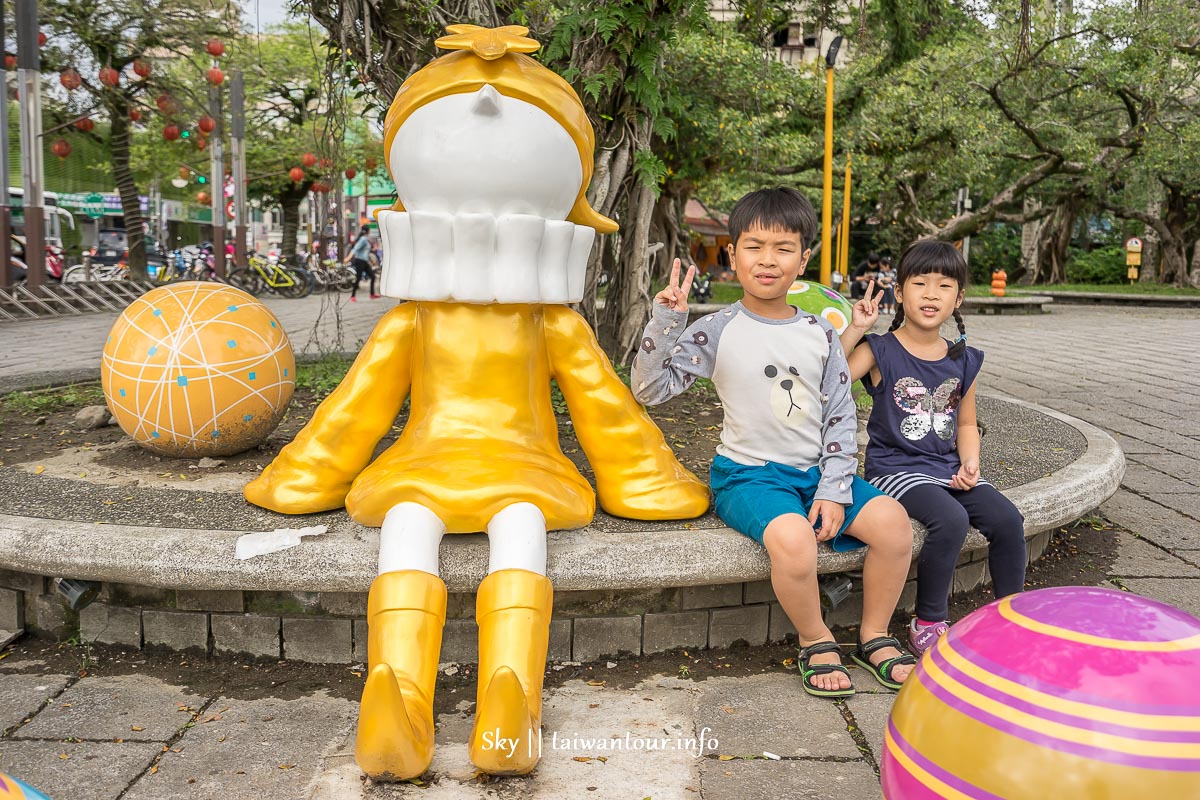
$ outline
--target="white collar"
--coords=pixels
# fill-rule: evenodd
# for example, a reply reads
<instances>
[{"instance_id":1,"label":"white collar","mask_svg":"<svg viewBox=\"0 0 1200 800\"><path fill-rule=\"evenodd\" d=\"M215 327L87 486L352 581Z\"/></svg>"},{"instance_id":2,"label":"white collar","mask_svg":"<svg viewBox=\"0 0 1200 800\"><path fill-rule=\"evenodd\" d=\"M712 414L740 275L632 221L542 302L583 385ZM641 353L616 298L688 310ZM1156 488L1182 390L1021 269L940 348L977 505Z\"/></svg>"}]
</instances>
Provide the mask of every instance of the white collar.
<instances>
[{"instance_id":1,"label":"white collar","mask_svg":"<svg viewBox=\"0 0 1200 800\"><path fill-rule=\"evenodd\" d=\"M380 292L397 299L475 303L536 303L559 304L581 302L583 295L584 277L596 230L564 220L550 220L530 215L506 214L409 212L381 211L377 217L382 237L383 257Z\"/></svg>"}]
</instances>

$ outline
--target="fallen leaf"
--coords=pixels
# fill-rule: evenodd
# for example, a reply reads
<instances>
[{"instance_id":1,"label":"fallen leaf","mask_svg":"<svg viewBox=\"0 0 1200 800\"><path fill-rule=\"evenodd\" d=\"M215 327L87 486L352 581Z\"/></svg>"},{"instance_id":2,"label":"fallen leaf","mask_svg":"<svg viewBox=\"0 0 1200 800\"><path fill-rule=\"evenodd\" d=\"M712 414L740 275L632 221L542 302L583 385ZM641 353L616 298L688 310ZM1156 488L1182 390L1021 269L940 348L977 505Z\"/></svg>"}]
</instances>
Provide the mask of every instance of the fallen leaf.
<instances>
[{"instance_id":1,"label":"fallen leaf","mask_svg":"<svg viewBox=\"0 0 1200 800\"><path fill-rule=\"evenodd\" d=\"M595 759L603 763L606 763L608 759L606 757L600 756L602 757L598 757Z\"/></svg>"},{"instance_id":2,"label":"fallen leaf","mask_svg":"<svg viewBox=\"0 0 1200 800\"><path fill-rule=\"evenodd\" d=\"M139 732L144 731L144 727L135 725L131 726L131 730L135 732Z\"/></svg>"},{"instance_id":3,"label":"fallen leaf","mask_svg":"<svg viewBox=\"0 0 1200 800\"><path fill-rule=\"evenodd\" d=\"M58 757L62 760L66 760L70 757L67 753L63 752L65 753L60 753Z\"/></svg>"},{"instance_id":4,"label":"fallen leaf","mask_svg":"<svg viewBox=\"0 0 1200 800\"><path fill-rule=\"evenodd\" d=\"M35 469L34 474L40 475L40 474L44 473L46 469L44 465L38 465Z\"/></svg>"},{"instance_id":5,"label":"fallen leaf","mask_svg":"<svg viewBox=\"0 0 1200 800\"><path fill-rule=\"evenodd\" d=\"M722 705L718 707L727 714L734 714L736 710L732 707L727 705Z\"/></svg>"},{"instance_id":6,"label":"fallen leaf","mask_svg":"<svg viewBox=\"0 0 1200 800\"><path fill-rule=\"evenodd\" d=\"M602 680L589 680L586 684L593 686L602 686L606 685L606 681Z\"/></svg>"},{"instance_id":7,"label":"fallen leaf","mask_svg":"<svg viewBox=\"0 0 1200 800\"><path fill-rule=\"evenodd\" d=\"M287 770L295 767L297 765L293 764L281 764L280 766L279 764L279 769L283 770Z\"/></svg>"},{"instance_id":8,"label":"fallen leaf","mask_svg":"<svg viewBox=\"0 0 1200 800\"><path fill-rule=\"evenodd\" d=\"M149 774L156 774L159 768L157 764L156 764L150 769Z\"/></svg>"},{"instance_id":9,"label":"fallen leaf","mask_svg":"<svg viewBox=\"0 0 1200 800\"><path fill-rule=\"evenodd\" d=\"M729 761L733 760L736 756L728 755L719 755L718 758L721 761Z\"/></svg>"},{"instance_id":10,"label":"fallen leaf","mask_svg":"<svg viewBox=\"0 0 1200 800\"><path fill-rule=\"evenodd\" d=\"M588 705L589 709L594 709L599 707L601 705L598 703L592 703Z\"/></svg>"},{"instance_id":11,"label":"fallen leaf","mask_svg":"<svg viewBox=\"0 0 1200 800\"><path fill-rule=\"evenodd\" d=\"M575 756L572 760L583 763L588 763L592 761L592 757L580 756Z\"/></svg>"}]
</instances>

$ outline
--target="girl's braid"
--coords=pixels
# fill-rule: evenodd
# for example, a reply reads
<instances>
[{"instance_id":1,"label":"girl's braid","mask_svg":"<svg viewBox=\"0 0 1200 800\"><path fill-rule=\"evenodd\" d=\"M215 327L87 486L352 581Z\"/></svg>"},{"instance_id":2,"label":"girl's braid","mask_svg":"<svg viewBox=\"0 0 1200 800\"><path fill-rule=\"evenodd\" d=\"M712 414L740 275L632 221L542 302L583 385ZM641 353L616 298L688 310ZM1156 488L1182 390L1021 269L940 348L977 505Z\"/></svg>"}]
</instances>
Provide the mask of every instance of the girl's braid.
<instances>
[{"instance_id":1,"label":"girl's braid","mask_svg":"<svg viewBox=\"0 0 1200 800\"><path fill-rule=\"evenodd\" d=\"M956 322L960 336L953 342L948 351L948 355L952 358L957 358L961 356L965 350L966 346L966 338L965 324L960 311L956 308L953 313L953 317Z\"/></svg>"},{"instance_id":2,"label":"girl's braid","mask_svg":"<svg viewBox=\"0 0 1200 800\"><path fill-rule=\"evenodd\" d=\"M889 328L889 332L894 331L900 327L904 320L904 309L903 304L898 304L895 311L892 323Z\"/></svg>"}]
</instances>

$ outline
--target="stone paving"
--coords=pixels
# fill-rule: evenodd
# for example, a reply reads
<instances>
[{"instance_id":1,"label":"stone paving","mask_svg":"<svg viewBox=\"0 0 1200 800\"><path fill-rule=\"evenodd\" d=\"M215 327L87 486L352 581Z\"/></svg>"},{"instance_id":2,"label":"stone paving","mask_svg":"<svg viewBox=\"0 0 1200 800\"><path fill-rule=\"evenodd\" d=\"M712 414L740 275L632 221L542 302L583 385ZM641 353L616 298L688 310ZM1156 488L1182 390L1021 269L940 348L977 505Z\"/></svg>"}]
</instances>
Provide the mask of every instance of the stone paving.
<instances>
[{"instance_id":1,"label":"stone paving","mask_svg":"<svg viewBox=\"0 0 1200 800\"><path fill-rule=\"evenodd\" d=\"M695 681L660 675L624 689L573 681L546 693L543 761L533 776L478 783L465 754L473 704L466 701L439 719L438 751L425 785L372 785L362 779L351 757L356 704L320 692L289 700L201 696L149 676L91 677L46 673L18 642L0 664L0 767L61 798L311 798L644 798L865 798L878 796L877 765L891 694L878 691L866 674L854 670L859 695L835 705L803 695L793 671ZM1194 310L1060 307L1051 315L1032 317L967 317L971 342L987 351L981 386L1083 418L1115 435L1130 463L1121 490L1100 511L1134 534L1118 534L1118 556L1109 570L1109 582L1200 614L1200 331ZM5 353L0 380L44 369L93 369L110 316L0 325ZM299 346L322 299L271 301ZM389 304L377 301L343 307L348 347L361 338ZM606 748L585 740L611 738L628 743Z\"/></svg>"}]
</instances>

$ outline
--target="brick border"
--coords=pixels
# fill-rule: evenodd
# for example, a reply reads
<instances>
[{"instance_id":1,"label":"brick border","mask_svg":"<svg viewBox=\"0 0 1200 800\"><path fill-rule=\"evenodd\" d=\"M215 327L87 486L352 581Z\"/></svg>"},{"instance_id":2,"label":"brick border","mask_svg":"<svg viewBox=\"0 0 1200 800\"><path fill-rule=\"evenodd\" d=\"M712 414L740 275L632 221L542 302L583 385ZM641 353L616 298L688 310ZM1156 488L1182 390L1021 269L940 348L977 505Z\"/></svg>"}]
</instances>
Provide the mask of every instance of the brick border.
<instances>
[{"instance_id":1,"label":"brick border","mask_svg":"<svg viewBox=\"0 0 1200 800\"><path fill-rule=\"evenodd\" d=\"M0 628L19 620L25 628L43 636L66 638L78 632L83 640L137 649L154 648L205 653L214 656L340 664L367 661L367 621L356 610L365 607L365 595L352 593L307 593L299 600L313 612L302 616L295 614L296 599L269 592L189 592L185 603L179 602L184 593L123 584L105 584L99 600L81 611L76 622L41 576L0 569L0 623ZM683 648L709 648L776 643L794 639L795 631L775 597L768 580L738 583L663 589L656 593L640 593L632 606L621 606L611 592L558 592L551 627L549 659L553 661L586 661L653 654ZM474 663L477 658L477 629L472 615L473 595L451 595L451 614L443 634L441 662ZM986 548L963 552L953 580L955 595L988 584ZM849 599L825 615L831 627L857 625L862 593L856 590ZM1028 538L1028 561L1037 561L1049 546L1051 531ZM910 612L915 601L915 565L899 605ZM230 612L231 607L256 608L252 613Z\"/></svg>"}]
</instances>

